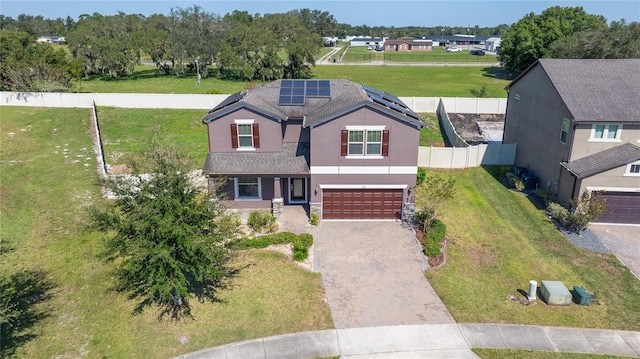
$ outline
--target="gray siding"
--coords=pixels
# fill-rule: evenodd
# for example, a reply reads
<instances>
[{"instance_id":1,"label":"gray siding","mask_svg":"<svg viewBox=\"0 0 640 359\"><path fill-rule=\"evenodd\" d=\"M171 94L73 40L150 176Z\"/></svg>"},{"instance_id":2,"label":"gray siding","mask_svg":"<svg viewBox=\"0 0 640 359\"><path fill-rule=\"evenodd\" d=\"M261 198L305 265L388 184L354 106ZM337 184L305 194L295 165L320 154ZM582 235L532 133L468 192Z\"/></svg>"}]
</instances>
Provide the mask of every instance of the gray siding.
<instances>
[{"instance_id":1,"label":"gray siding","mask_svg":"<svg viewBox=\"0 0 640 359\"><path fill-rule=\"evenodd\" d=\"M638 124L623 124L621 132L621 137L619 141L598 141L590 140L592 125L591 123L581 123L576 126L570 161L571 161L615 147L628 142L636 145L640 145L640 118ZM611 124L616 124L616 122L612 120ZM600 124L608 124L606 123L597 123Z\"/></svg>"},{"instance_id":2,"label":"gray siding","mask_svg":"<svg viewBox=\"0 0 640 359\"><path fill-rule=\"evenodd\" d=\"M540 188L556 193L558 189L557 182L560 176L561 167L560 163L569 159L570 146L573 140L572 133L573 122L570 123L569 134L565 145L560 140L563 117L572 120L568 110L565 105L541 67L537 66L529 71L525 76L510 87L509 91L503 143L517 143L518 148L516 155L515 165L528 168L539 177ZM519 101L515 97L519 95Z\"/></svg>"}]
</instances>

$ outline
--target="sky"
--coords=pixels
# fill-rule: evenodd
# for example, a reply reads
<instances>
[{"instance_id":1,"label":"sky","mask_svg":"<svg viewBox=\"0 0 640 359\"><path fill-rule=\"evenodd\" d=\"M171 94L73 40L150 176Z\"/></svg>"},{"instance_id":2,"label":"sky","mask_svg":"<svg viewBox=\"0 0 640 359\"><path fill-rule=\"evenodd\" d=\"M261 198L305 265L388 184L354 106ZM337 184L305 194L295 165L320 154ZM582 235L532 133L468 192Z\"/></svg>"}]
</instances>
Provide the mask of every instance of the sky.
<instances>
[{"instance_id":1,"label":"sky","mask_svg":"<svg viewBox=\"0 0 640 359\"><path fill-rule=\"evenodd\" d=\"M168 15L171 9L176 7L185 8L195 5L202 7L205 11L222 16L235 10L246 11L252 14L283 13L293 9L307 8L313 10L328 11L340 24L395 27L412 26L437 27L441 26L480 27L492 27L502 24L511 25L529 13L540 14L543 10L553 6L571 7L582 6L588 14L603 15L609 22L623 20L640 22L640 0L593 0L571 1L517 0L486 1L482 0L402 0L398 1L386 0L326 0L322 1L306 0L287 1L269 0L246 1L212 0L203 1L191 0L70 0L0 0L0 14L14 18L21 14L38 15L52 19L70 16L76 20L82 14L91 14L95 12L105 15L113 15L120 11L129 14L137 13L147 16L155 13Z\"/></svg>"}]
</instances>

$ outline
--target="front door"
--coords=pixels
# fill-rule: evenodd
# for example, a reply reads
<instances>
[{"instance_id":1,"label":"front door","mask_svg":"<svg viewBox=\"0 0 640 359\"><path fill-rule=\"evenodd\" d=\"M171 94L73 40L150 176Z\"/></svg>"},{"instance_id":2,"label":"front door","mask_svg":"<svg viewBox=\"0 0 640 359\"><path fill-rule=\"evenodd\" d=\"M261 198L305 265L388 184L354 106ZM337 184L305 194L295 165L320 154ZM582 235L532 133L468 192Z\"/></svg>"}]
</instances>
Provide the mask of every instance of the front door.
<instances>
[{"instance_id":1,"label":"front door","mask_svg":"<svg viewBox=\"0 0 640 359\"><path fill-rule=\"evenodd\" d=\"M290 196L289 198L290 202L306 202L306 178L290 178L289 188L289 192Z\"/></svg>"}]
</instances>

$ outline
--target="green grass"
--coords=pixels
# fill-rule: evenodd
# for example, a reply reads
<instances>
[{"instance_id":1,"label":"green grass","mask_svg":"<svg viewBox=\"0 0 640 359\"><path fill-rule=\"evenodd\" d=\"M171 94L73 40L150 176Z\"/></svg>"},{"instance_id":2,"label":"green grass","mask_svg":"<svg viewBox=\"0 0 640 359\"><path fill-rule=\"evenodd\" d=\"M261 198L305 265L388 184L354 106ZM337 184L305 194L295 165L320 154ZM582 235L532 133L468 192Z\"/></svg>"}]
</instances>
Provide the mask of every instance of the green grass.
<instances>
[{"instance_id":1,"label":"green grass","mask_svg":"<svg viewBox=\"0 0 640 359\"><path fill-rule=\"evenodd\" d=\"M440 125L436 114L431 114L421 113L420 116L424 121L425 125L420 131L419 146L423 146L444 147L446 140L446 135L443 131Z\"/></svg>"},{"instance_id":2,"label":"green grass","mask_svg":"<svg viewBox=\"0 0 640 359\"><path fill-rule=\"evenodd\" d=\"M103 261L99 255L103 248L100 235L84 230L86 207L91 202L100 200L92 141L88 131L90 114L88 109L50 109L1 106L0 131L0 210L2 214L1 239L10 243L13 250L3 256L0 266L0 278L16 278L17 292L22 293L24 314L13 329L2 333L2 357L46 358L51 357L139 358L165 358L216 345L247 339L291 332L326 329L333 327L328 306L324 303L321 279L318 274L303 271L279 254L264 252L243 253L234 264L240 267L247 266L233 282L232 290L219 292L221 303L195 303L193 310L196 319L177 323L156 321L157 312L151 308L139 315L131 315L136 303L112 290L114 283L110 274L111 264ZM183 345L178 341L185 335L189 342Z\"/></svg>"},{"instance_id":3,"label":"green grass","mask_svg":"<svg viewBox=\"0 0 640 359\"><path fill-rule=\"evenodd\" d=\"M518 350L496 349L473 349L474 352L484 359L578 359L582 358L601 359L622 359L627 357L608 355L591 354L581 353L548 352L540 351Z\"/></svg>"},{"instance_id":4,"label":"green grass","mask_svg":"<svg viewBox=\"0 0 640 359\"><path fill-rule=\"evenodd\" d=\"M189 159L195 169L203 166L208 149L207 127L199 119L206 114L206 110L177 110L155 109L132 109L101 107L97 110L98 117L103 138L103 146L107 163L111 165L127 163L131 160L133 155L141 154L149 144L149 139L156 130L157 139L162 143L176 145Z\"/></svg>"},{"instance_id":5,"label":"green grass","mask_svg":"<svg viewBox=\"0 0 640 359\"><path fill-rule=\"evenodd\" d=\"M448 229L447 265L439 271L427 271L426 275L457 322L504 323L632 330L640 330L640 288L636 277L612 255L592 253L574 246L561 235L541 210L537 209L524 194L507 190L492 174L498 171L497 167L469 169L452 174L457 179L455 199L450 202L442 219ZM522 298L530 280L561 280L569 287L581 285L596 293L601 305L584 306L549 306L540 300L527 307L507 299L510 294Z\"/></svg>"},{"instance_id":6,"label":"green grass","mask_svg":"<svg viewBox=\"0 0 640 359\"><path fill-rule=\"evenodd\" d=\"M495 67L467 66L453 66L449 67L435 66L330 66L316 66L312 68L313 77L323 79L345 79L358 83L363 83L389 93L399 96L432 97L473 97L471 90L479 90L483 84L487 84L487 97L506 98L507 93L504 89L512 75L505 72L503 68ZM97 77L79 82L75 88L79 92L112 93L133 93L230 94L260 85L258 81L251 83L222 80L211 77L201 79L201 86L196 86L195 76L180 77L160 75L153 66L139 66L134 75L130 77L114 80Z\"/></svg>"}]
</instances>

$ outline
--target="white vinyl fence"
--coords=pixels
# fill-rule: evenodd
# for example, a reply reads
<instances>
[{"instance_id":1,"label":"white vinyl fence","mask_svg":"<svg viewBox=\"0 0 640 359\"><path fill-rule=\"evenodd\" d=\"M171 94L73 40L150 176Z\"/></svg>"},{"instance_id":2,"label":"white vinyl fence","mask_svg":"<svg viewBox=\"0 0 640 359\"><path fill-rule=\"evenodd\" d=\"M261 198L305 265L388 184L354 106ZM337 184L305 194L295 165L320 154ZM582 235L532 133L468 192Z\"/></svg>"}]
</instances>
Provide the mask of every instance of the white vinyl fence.
<instances>
[{"instance_id":1,"label":"white vinyl fence","mask_svg":"<svg viewBox=\"0 0 640 359\"><path fill-rule=\"evenodd\" d=\"M0 105L42 107L73 107L90 108L94 102L96 106L131 108L158 108L181 109L211 109L224 100L229 95L181 94L149 94L105 93L40 93L0 92ZM450 112L467 113L485 113L490 114L505 113L506 105L506 98L451 98L429 97L400 97L414 112L435 113L441 101Z\"/></svg>"},{"instance_id":2,"label":"white vinyl fence","mask_svg":"<svg viewBox=\"0 0 640 359\"><path fill-rule=\"evenodd\" d=\"M418 158L418 167L433 168L457 169L487 165L513 165L515 161L516 144L480 144L480 145L461 147L419 147Z\"/></svg>"},{"instance_id":3,"label":"white vinyl fence","mask_svg":"<svg viewBox=\"0 0 640 359\"><path fill-rule=\"evenodd\" d=\"M419 147L418 158L418 167L456 169L488 165L513 165L515 161L516 148L516 144L484 144L469 146L467 142L459 136L449 118L446 112L457 112L448 110L447 99L443 98L439 101L436 113L440 123L446 135L453 147ZM466 105L472 104L474 101L465 101ZM473 112L465 112L459 111L459 113L475 113ZM455 101L452 105L456 106Z\"/></svg>"}]
</instances>

